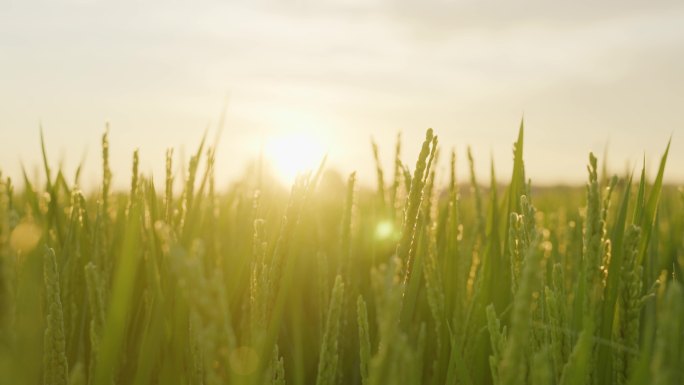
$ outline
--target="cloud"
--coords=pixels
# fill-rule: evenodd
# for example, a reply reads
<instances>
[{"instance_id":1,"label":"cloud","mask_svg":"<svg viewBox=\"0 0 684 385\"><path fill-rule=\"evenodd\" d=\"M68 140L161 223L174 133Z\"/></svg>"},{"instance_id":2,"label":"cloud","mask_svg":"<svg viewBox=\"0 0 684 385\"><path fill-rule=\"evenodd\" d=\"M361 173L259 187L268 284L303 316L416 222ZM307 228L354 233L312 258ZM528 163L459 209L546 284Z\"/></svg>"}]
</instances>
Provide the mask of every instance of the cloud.
<instances>
[{"instance_id":1,"label":"cloud","mask_svg":"<svg viewBox=\"0 0 684 385\"><path fill-rule=\"evenodd\" d=\"M230 121L246 133L243 139L271 130L278 111L286 109L322 122L350 145L365 140L372 131L379 140L391 140L396 130L403 127L411 137L430 125L446 128L443 143L470 141L487 149L487 142L508 156L511 138L500 135L502 130L514 130L523 110L538 127L556 128L558 138L563 138L562 130L575 129L603 139L619 129L645 141L643 128L654 113L659 117L653 123L669 127L682 122L674 107L684 93L681 69L684 62L684 5L671 1L646 4L640 1L577 2L409 1L216 1L197 3L157 0L150 2L13 2L0 15L0 47L4 54L0 81L7 91L0 96L0 126L19 132L45 117L47 129L99 130L106 119L131 127L131 133L144 127L151 137L164 130L176 141L211 120L227 91L231 93ZM579 141L571 144L582 155L587 143ZM7 149L2 162L16 154Z\"/></svg>"}]
</instances>

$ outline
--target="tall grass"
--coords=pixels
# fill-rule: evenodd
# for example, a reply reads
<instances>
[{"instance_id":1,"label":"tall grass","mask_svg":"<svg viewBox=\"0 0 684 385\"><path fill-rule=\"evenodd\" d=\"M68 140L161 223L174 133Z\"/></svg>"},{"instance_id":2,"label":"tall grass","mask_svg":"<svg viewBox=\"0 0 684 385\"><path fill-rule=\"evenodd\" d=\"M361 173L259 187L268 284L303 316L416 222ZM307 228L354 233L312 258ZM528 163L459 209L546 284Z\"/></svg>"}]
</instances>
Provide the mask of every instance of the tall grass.
<instances>
[{"instance_id":1,"label":"tall grass","mask_svg":"<svg viewBox=\"0 0 684 385\"><path fill-rule=\"evenodd\" d=\"M358 187L354 173L346 181L322 165L316 173L300 175L288 195L260 169L224 190L215 188L215 150L203 140L179 176L173 150L166 151L166 179L159 194L150 176L139 171L137 150L133 155L131 187L126 193L111 190L116 173L109 163L109 130L102 137L102 181L100 190L84 193L78 189L78 174L70 182L65 170L51 168L42 136L43 184L34 183L25 174L21 190L0 174L0 379L2 384L246 384L496 384L681 384L684 379L684 293L681 281L684 253L684 194L662 183L669 145L652 180L643 169L636 184L630 175L598 176L600 161L590 153L586 188L534 188L525 171L522 123L513 148L513 168L508 183L499 183L492 171L488 187L476 179L473 153L468 148L469 178L456 175L457 153L449 152L447 176L440 175L438 137L428 129L413 170L401 159L401 137L395 145L393 168L386 173L380 161L385 146L372 142L377 188ZM173 193L178 178L183 178L180 194Z\"/></svg>"}]
</instances>

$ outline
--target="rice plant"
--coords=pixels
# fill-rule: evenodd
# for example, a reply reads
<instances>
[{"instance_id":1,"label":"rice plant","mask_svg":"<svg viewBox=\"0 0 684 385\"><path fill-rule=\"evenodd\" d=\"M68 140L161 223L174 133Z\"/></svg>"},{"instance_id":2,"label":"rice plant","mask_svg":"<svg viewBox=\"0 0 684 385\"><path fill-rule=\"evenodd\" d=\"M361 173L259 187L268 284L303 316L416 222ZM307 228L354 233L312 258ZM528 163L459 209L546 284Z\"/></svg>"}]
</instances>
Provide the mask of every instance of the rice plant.
<instances>
[{"instance_id":1,"label":"rice plant","mask_svg":"<svg viewBox=\"0 0 684 385\"><path fill-rule=\"evenodd\" d=\"M0 382L4 384L72 384L95 385L146 384L310 384L329 385L432 384L557 385L576 384L681 384L684 379L684 291L681 280L684 257L684 193L663 182L669 144L652 179L643 168L637 182L631 174L610 176L594 154L589 155L586 187L538 188L527 177L524 160L524 129L522 123L513 148L513 171L505 184L492 171L488 186L479 182L470 148L465 155L471 174L466 178L455 173L461 154L449 150L446 175L441 175L439 142L432 128L426 132L416 163L403 161L401 136L394 146L393 168L385 171L380 160L384 145L371 142L376 180L374 189L358 184L354 172L346 180L322 163L316 172L301 174L288 193L269 175L249 173L224 191L215 186L215 148L203 140L180 174L174 150L167 150L164 185L157 189L151 176L140 171L138 150L133 153L130 189L115 192L112 181L120 169L109 162L109 129L102 136L102 179L98 191L79 190L80 166L72 180L68 171L51 166L42 136L43 176L40 183L25 175L20 184L0 175Z\"/></svg>"}]
</instances>

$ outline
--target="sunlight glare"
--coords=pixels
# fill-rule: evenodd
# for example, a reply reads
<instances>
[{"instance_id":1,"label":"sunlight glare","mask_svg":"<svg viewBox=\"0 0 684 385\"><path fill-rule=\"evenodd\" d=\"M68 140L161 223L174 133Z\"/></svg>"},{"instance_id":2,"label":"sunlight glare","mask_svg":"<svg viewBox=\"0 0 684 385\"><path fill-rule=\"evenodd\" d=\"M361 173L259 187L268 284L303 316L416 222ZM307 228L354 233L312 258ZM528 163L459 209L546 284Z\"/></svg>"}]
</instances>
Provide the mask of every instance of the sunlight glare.
<instances>
[{"instance_id":1,"label":"sunlight glare","mask_svg":"<svg viewBox=\"0 0 684 385\"><path fill-rule=\"evenodd\" d=\"M322 140L313 133L309 132L293 132L270 138L265 144L264 151L264 155L275 173L277 178L287 185L291 185L295 180L298 174L310 171L314 172L326 154L326 149Z\"/></svg>"}]
</instances>

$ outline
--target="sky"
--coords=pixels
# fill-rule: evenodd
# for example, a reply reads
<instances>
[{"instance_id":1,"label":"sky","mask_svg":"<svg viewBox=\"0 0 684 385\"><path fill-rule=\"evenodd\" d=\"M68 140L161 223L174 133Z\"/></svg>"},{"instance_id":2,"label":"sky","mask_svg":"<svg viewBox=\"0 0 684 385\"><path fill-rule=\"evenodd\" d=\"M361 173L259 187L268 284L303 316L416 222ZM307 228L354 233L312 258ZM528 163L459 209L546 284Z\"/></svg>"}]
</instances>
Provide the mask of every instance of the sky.
<instances>
[{"instance_id":1,"label":"sky","mask_svg":"<svg viewBox=\"0 0 684 385\"><path fill-rule=\"evenodd\" d=\"M141 171L162 178L166 148L175 147L177 159L188 158L206 130L214 137L225 109L224 127L217 151L217 178L226 185L242 174L245 166L262 152L274 154L275 164L307 150L282 151L282 144L297 137L315 137L315 157L327 151L330 165L344 173L357 170L362 183L374 183L370 138L379 143L382 161L390 168L396 133L403 133L405 162L412 168L426 128L434 128L444 152L456 149L461 179L465 180L467 145L472 147L479 175L485 182L492 159L500 180L510 177L512 148L521 119L525 122L525 157L527 173L535 185L584 182L589 150L602 157L607 151L610 170L620 173L640 167L643 158L652 174L671 135L673 143L665 179L672 183L684 183L684 29L684 1L435 1L431 0L273 1L116 1L82 0L60 1L0 0L0 170L17 178L23 163L29 171L40 165L40 126L44 131L50 159L70 172L85 158L84 181L95 186L100 177L100 138L107 122L110 126L111 158L116 186L127 187L133 149L141 149ZM446 155L439 167L446 168Z\"/></svg>"}]
</instances>

